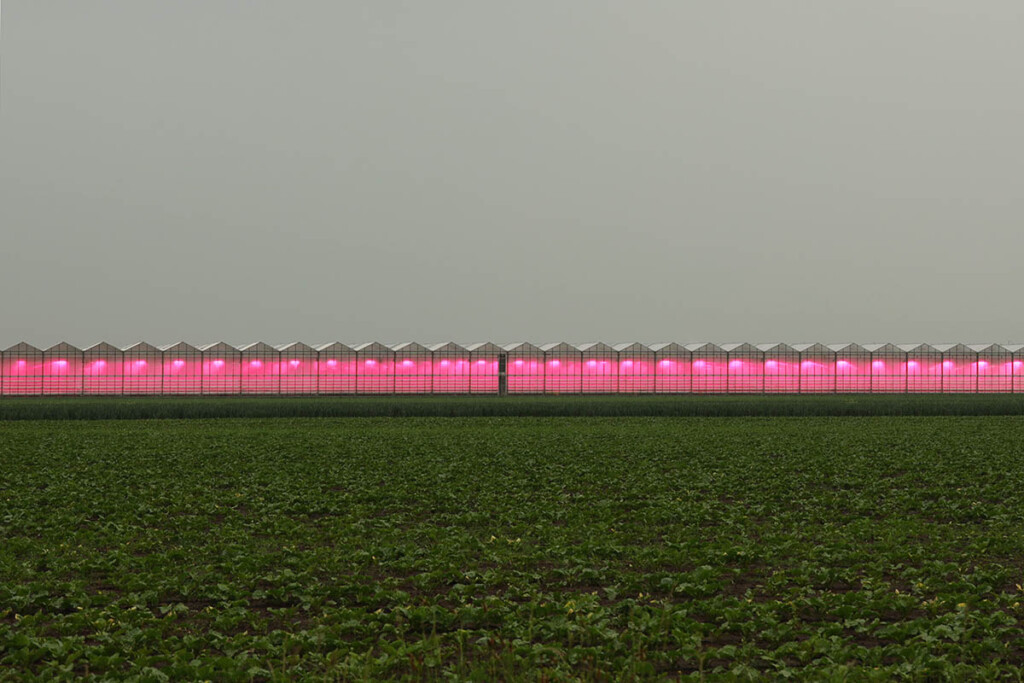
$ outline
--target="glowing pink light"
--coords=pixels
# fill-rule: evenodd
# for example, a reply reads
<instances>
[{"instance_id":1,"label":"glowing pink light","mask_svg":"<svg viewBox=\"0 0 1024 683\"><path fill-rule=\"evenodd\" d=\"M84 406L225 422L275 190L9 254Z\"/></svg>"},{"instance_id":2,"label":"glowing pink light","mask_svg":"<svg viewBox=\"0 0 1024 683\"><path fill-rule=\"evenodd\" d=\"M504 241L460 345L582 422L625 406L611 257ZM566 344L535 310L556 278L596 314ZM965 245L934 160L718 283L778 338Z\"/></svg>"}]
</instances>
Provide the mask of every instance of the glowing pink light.
<instances>
[{"instance_id":1,"label":"glowing pink light","mask_svg":"<svg viewBox=\"0 0 1024 683\"><path fill-rule=\"evenodd\" d=\"M327 362L327 366L331 368L335 368L338 364L338 361L334 359L329 359Z\"/></svg>"},{"instance_id":2,"label":"glowing pink light","mask_svg":"<svg viewBox=\"0 0 1024 683\"><path fill-rule=\"evenodd\" d=\"M851 367L851 363L849 361L843 360L838 360L837 363L837 367L841 369L845 369Z\"/></svg>"},{"instance_id":3,"label":"glowing pink light","mask_svg":"<svg viewBox=\"0 0 1024 683\"><path fill-rule=\"evenodd\" d=\"M623 360L621 364L622 368L631 368L633 365L633 361L631 360Z\"/></svg>"},{"instance_id":4,"label":"glowing pink light","mask_svg":"<svg viewBox=\"0 0 1024 683\"><path fill-rule=\"evenodd\" d=\"M706 367L706 362L702 360L698 360L693 362L693 364L695 368L702 369Z\"/></svg>"},{"instance_id":5,"label":"glowing pink light","mask_svg":"<svg viewBox=\"0 0 1024 683\"><path fill-rule=\"evenodd\" d=\"M294 359L289 361L290 367L294 368L298 368L302 362L298 359ZM329 360L327 363L330 367L334 362L336 365L336 361Z\"/></svg>"},{"instance_id":6,"label":"glowing pink light","mask_svg":"<svg viewBox=\"0 0 1024 683\"><path fill-rule=\"evenodd\" d=\"M1018 370L1024 367L1024 361L1014 361L1012 365L1015 370Z\"/></svg>"},{"instance_id":7,"label":"glowing pink light","mask_svg":"<svg viewBox=\"0 0 1024 683\"><path fill-rule=\"evenodd\" d=\"M913 360L908 362L908 367L911 369L916 369L919 367L919 363L916 361L914 361Z\"/></svg>"},{"instance_id":8,"label":"glowing pink light","mask_svg":"<svg viewBox=\"0 0 1024 683\"><path fill-rule=\"evenodd\" d=\"M67 367L68 363L66 360L57 360L52 363L54 367L59 369L63 369Z\"/></svg>"},{"instance_id":9,"label":"glowing pink light","mask_svg":"<svg viewBox=\"0 0 1024 683\"><path fill-rule=\"evenodd\" d=\"M133 363L134 367L138 368L145 367L148 363L144 360L134 360Z\"/></svg>"},{"instance_id":10,"label":"glowing pink light","mask_svg":"<svg viewBox=\"0 0 1024 683\"><path fill-rule=\"evenodd\" d=\"M514 363L515 366L519 367L523 366L524 362L523 360L519 359L517 359Z\"/></svg>"},{"instance_id":11,"label":"glowing pink light","mask_svg":"<svg viewBox=\"0 0 1024 683\"><path fill-rule=\"evenodd\" d=\"M24 368L26 365L26 361L22 359L20 359L16 362L16 366L20 368Z\"/></svg>"},{"instance_id":12,"label":"glowing pink light","mask_svg":"<svg viewBox=\"0 0 1024 683\"><path fill-rule=\"evenodd\" d=\"M485 365L487 361L483 360L478 360L477 363L477 365ZM516 363L517 365L521 365L522 363L522 361L517 361Z\"/></svg>"},{"instance_id":13,"label":"glowing pink light","mask_svg":"<svg viewBox=\"0 0 1024 683\"><path fill-rule=\"evenodd\" d=\"M587 366L591 368L596 367L597 365L597 361L595 360L588 360L587 362Z\"/></svg>"},{"instance_id":14,"label":"glowing pink light","mask_svg":"<svg viewBox=\"0 0 1024 683\"><path fill-rule=\"evenodd\" d=\"M372 359L365 360L365 364L367 367L371 367L376 365L376 361Z\"/></svg>"},{"instance_id":15,"label":"glowing pink light","mask_svg":"<svg viewBox=\"0 0 1024 683\"><path fill-rule=\"evenodd\" d=\"M215 368L220 368L224 366L224 361L221 359L216 359L212 362L212 366Z\"/></svg>"},{"instance_id":16,"label":"glowing pink light","mask_svg":"<svg viewBox=\"0 0 1024 683\"><path fill-rule=\"evenodd\" d=\"M983 370L987 368L989 364L988 362L983 360L979 360L978 363L978 369Z\"/></svg>"},{"instance_id":17,"label":"glowing pink light","mask_svg":"<svg viewBox=\"0 0 1024 683\"><path fill-rule=\"evenodd\" d=\"M729 362L729 367L732 369L738 369L743 367L743 362L739 360L733 360Z\"/></svg>"},{"instance_id":18,"label":"glowing pink light","mask_svg":"<svg viewBox=\"0 0 1024 683\"><path fill-rule=\"evenodd\" d=\"M98 360L94 362L94 367L98 369L103 369L107 366L106 361L102 360Z\"/></svg>"},{"instance_id":19,"label":"glowing pink light","mask_svg":"<svg viewBox=\"0 0 1024 683\"><path fill-rule=\"evenodd\" d=\"M416 364L411 360L405 359L407 360L403 360L401 365L406 368L412 367Z\"/></svg>"},{"instance_id":20,"label":"glowing pink light","mask_svg":"<svg viewBox=\"0 0 1024 683\"><path fill-rule=\"evenodd\" d=\"M441 367L447 367L450 365L450 361L446 359L440 361L440 363L439 363Z\"/></svg>"},{"instance_id":21,"label":"glowing pink light","mask_svg":"<svg viewBox=\"0 0 1024 683\"><path fill-rule=\"evenodd\" d=\"M775 369L777 366L777 362L774 360L767 360L765 363L765 367L768 369Z\"/></svg>"},{"instance_id":22,"label":"glowing pink light","mask_svg":"<svg viewBox=\"0 0 1024 683\"><path fill-rule=\"evenodd\" d=\"M807 360L808 361L803 361L801 365L803 369L813 369L819 366L819 364L815 362Z\"/></svg>"},{"instance_id":23,"label":"glowing pink light","mask_svg":"<svg viewBox=\"0 0 1024 683\"><path fill-rule=\"evenodd\" d=\"M180 359L177 359L172 362L172 367L175 369L179 369L183 367L184 367L185 363L186 362Z\"/></svg>"},{"instance_id":24,"label":"glowing pink light","mask_svg":"<svg viewBox=\"0 0 1024 683\"><path fill-rule=\"evenodd\" d=\"M667 360L664 360L660 361L659 365L666 368L671 367L674 363L670 360L665 359Z\"/></svg>"},{"instance_id":25,"label":"glowing pink light","mask_svg":"<svg viewBox=\"0 0 1024 683\"><path fill-rule=\"evenodd\" d=\"M942 362L942 366L944 370L949 370L953 369L954 365L952 361L946 361Z\"/></svg>"},{"instance_id":26,"label":"glowing pink light","mask_svg":"<svg viewBox=\"0 0 1024 683\"><path fill-rule=\"evenodd\" d=\"M560 366L561 364L559 360L556 359L551 361L550 360L549 364L551 367L556 368Z\"/></svg>"},{"instance_id":27,"label":"glowing pink light","mask_svg":"<svg viewBox=\"0 0 1024 683\"><path fill-rule=\"evenodd\" d=\"M876 370L880 370L885 368L885 364L884 361L878 360L872 362L872 367Z\"/></svg>"},{"instance_id":28,"label":"glowing pink light","mask_svg":"<svg viewBox=\"0 0 1024 683\"><path fill-rule=\"evenodd\" d=\"M256 368L261 368L263 363L259 360L252 360L250 363L251 367Z\"/></svg>"}]
</instances>

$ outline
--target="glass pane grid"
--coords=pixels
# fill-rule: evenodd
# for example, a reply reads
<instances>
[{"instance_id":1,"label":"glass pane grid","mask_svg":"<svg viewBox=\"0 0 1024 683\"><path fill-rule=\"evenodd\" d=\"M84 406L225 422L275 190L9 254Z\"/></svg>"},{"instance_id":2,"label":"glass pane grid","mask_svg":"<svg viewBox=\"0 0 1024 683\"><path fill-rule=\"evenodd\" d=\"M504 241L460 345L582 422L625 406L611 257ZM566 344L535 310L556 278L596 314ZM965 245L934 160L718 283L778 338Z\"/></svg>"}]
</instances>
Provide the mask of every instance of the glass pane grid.
<instances>
[{"instance_id":1,"label":"glass pane grid","mask_svg":"<svg viewBox=\"0 0 1024 683\"><path fill-rule=\"evenodd\" d=\"M971 393L1024 393L1024 349L957 345L934 347L927 345L897 347L893 345L827 347L817 344L764 346L703 344L685 347L675 344L584 345L554 344L542 348L530 344L502 347L491 344L425 346L413 343L390 347L375 343L353 348L338 344L315 348L300 344L275 348L263 343L237 349L222 343L199 349L183 343L161 349L142 343L123 350L104 343L82 350L64 343L44 350L22 343L0 352L0 396L151 395L204 395L499 394L504 380L508 394L658 394Z\"/></svg>"}]
</instances>

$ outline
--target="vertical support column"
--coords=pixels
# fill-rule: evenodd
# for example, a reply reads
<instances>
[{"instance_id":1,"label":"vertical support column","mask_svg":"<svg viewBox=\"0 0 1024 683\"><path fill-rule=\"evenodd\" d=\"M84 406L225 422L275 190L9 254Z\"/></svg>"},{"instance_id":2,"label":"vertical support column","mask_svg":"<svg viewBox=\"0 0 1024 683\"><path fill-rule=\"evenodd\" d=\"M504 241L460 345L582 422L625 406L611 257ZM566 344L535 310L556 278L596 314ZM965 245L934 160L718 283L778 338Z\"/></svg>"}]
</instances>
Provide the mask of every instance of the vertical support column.
<instances>
[{"instance_id":1,"label":"vertical support column","mask_svg":"<svg viewBox=\"0 0 1024 683\"><path fill-rule=\"evenodd\" d=\"M498 358L498 393L501 397L507 395L507 353L501 353Z\"/></svg>"}]
</instances>

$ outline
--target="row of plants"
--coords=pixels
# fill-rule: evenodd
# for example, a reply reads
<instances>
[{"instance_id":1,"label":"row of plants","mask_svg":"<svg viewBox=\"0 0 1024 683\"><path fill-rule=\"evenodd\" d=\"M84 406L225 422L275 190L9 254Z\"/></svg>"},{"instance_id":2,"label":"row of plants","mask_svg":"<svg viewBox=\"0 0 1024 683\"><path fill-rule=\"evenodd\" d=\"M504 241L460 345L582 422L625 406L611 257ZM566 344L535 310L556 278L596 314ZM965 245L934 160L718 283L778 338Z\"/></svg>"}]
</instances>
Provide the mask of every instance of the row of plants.
<instances>
[{"instance_id":1,"label":"row of plants","mask_svg":"<svg viewBox=\"0 0 1024 683\"><path fill-rule=\"evenodd\" d=\"M1024 394L868 395L728 395L544 396L466 396L202 397L10 397L0 399L0 420L192 419L203 418L398 417L736 417L767 416L925 416L962 415L1024 415Z\"/></svg>"},{"instance_id":2,"label":"row of plants","mask_svg":"<svg viewBox=\"0 0 1024 683\"><path fill-rule=\"evenodd\" d=\"M7 422L0 428L0 681L135 677L139 680L551 680L692 679L1019 680L1024 661L1020 624L1024 609L1024 421L1010 417L904 418L770 419L560 418Z\"/></svg>"}]
</instances>

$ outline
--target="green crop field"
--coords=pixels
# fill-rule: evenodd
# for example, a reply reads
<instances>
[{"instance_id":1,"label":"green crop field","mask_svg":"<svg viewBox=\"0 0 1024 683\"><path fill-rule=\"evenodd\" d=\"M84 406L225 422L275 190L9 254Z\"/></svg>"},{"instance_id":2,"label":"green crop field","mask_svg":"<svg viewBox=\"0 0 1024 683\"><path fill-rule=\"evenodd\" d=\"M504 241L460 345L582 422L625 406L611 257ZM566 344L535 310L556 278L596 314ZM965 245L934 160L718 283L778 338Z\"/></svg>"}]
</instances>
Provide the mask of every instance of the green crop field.
<instances>
[{"instance_id":1,"label":"green crop field","mask_svg":"<svg viewBox=\"0 0 1024 683\"><path fill-rule=\"evenodd\" d=\"M707 395L696 395L456 396L370 396L278 397L274 396L194 397L153 396L149 397L6 397L0 401L0 421L44 419L150 419L332 417L718 417L785 416L1024 415L1024 394L969 394Z\"/></svg>"},{"instance_id":2,"label":"green crop field","mask_svg":"<svg viewBox=\"0 0 1024 683\"><path fill-rule=\"evenodd\" d=\"M0 682L87 676L149 680L470 680L777 679L1020 679L1024 660L1024 418L990 417L699 418L427 418L12 421L0 423Z\"/></svg>"}]
</instances>

